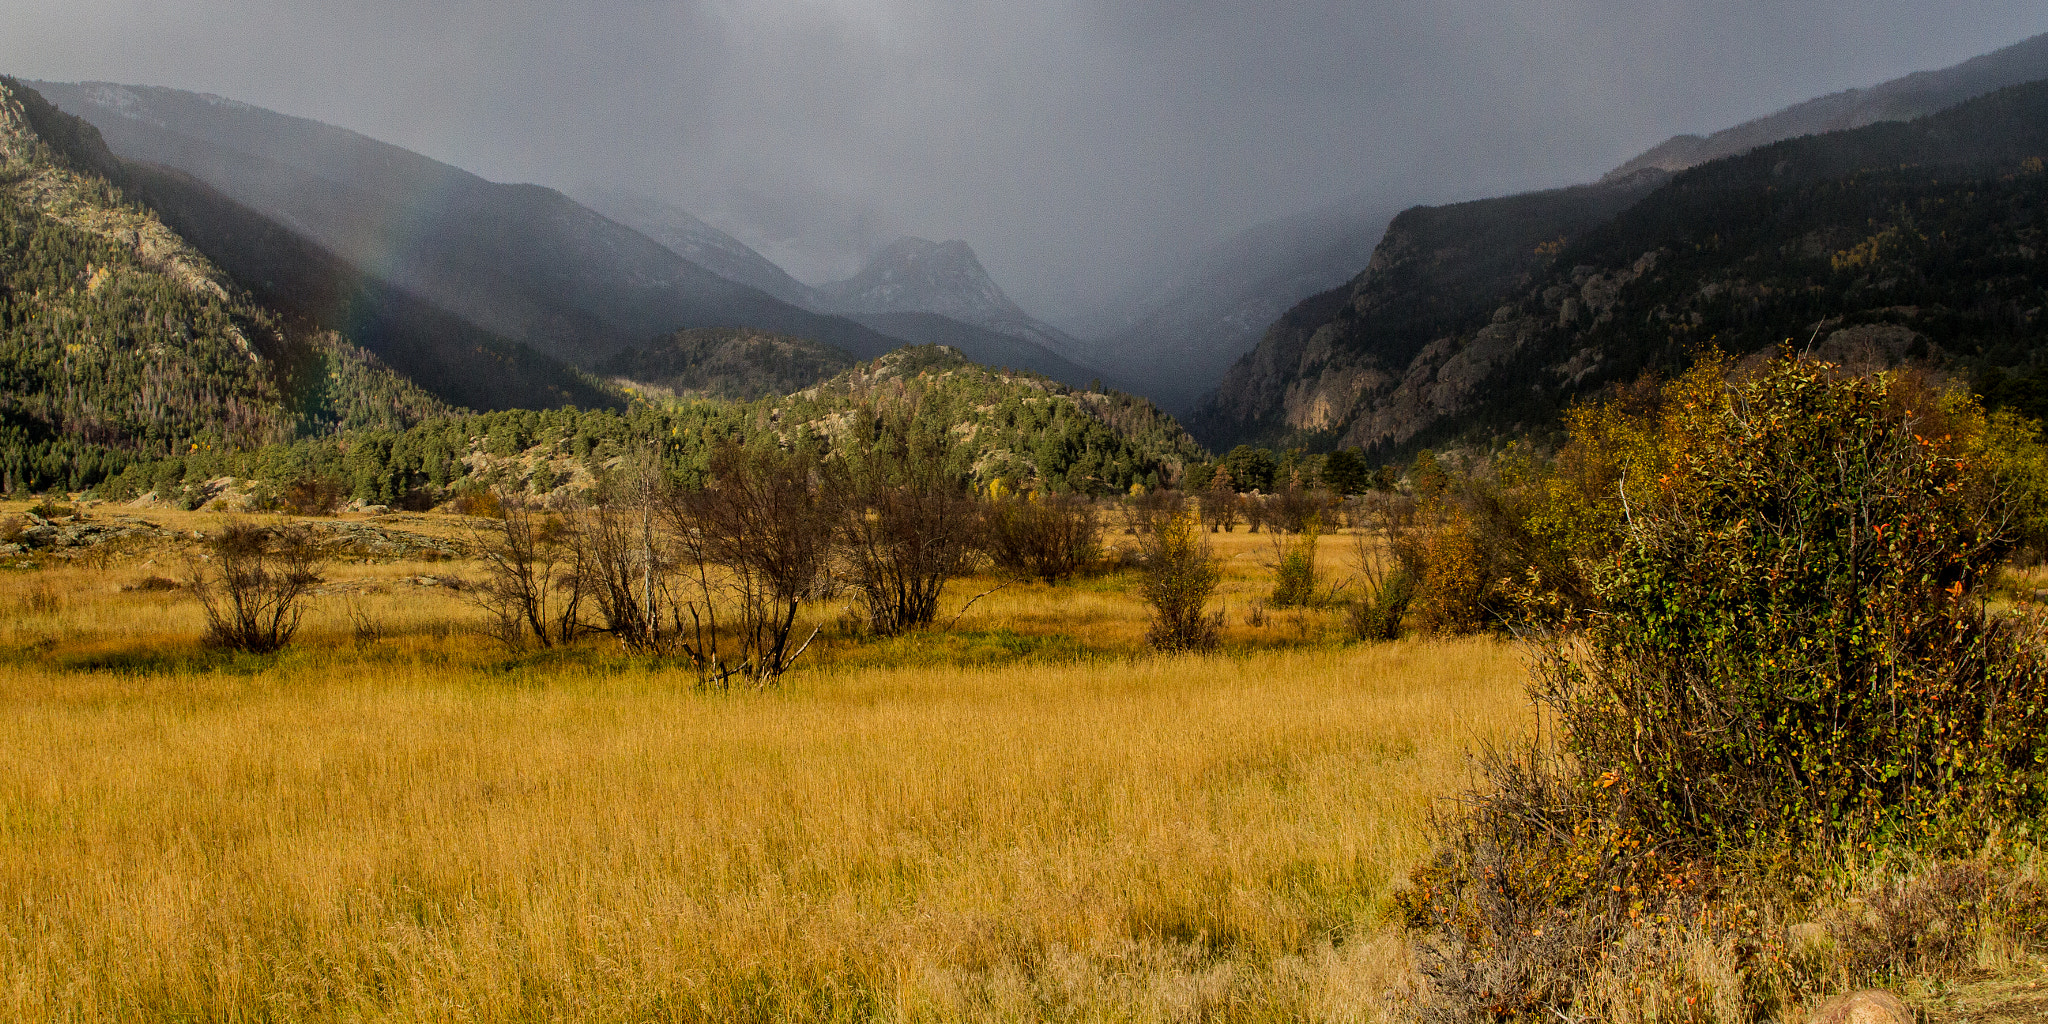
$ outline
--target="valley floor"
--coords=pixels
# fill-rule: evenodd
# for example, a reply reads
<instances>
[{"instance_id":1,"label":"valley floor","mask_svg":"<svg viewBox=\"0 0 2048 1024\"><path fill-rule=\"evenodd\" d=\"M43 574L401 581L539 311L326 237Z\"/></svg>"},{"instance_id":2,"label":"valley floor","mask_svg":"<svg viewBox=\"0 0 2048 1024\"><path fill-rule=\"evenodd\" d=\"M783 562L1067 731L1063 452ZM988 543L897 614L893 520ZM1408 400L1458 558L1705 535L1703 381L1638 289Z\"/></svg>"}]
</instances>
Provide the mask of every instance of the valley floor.
<instances>
[{"instance_id":1,"label":"valley floor","mask_svg":"<svg viewBox=\"0 0 2048 1024\"><path fill-rule=\"evenodd\" d=\"M73 555L0 556L0 969L0 1018L27 1020L1372 1020L1413 981L1405 943L1387 922L1387 894L1422 853L1430 808L1470 779L1470 753L1530 728L1520 655L1495 640L1346 644L1335 613L1270 613L1256 626L1244 614L1271 581L1266 537L1218 535L1229 562L1227 651L1199 659L1145 654L1134 577L1110 575L1056 588L1018 584L982 598L946 629L888 642L840 637L835 606L809 610L826 631L808 664L770 692L699 693L689 672L592 644L563 654L513 656L472 631L477 614L437 581L472 571L465 562L358 559L334 563L298 646L274 658L236 658L202 651L197 604L182 591L136 588L152 576L179 577L180 542L155 535ZM363 526L459 541L469 527L456 517L388 517ZM139 515L169 534L211 529L213 516L99 507L86 516ZM942 625L994 579L952 585ZM1340 578L1349 540L1324 544Z\"/></svg>"}]
</instances>

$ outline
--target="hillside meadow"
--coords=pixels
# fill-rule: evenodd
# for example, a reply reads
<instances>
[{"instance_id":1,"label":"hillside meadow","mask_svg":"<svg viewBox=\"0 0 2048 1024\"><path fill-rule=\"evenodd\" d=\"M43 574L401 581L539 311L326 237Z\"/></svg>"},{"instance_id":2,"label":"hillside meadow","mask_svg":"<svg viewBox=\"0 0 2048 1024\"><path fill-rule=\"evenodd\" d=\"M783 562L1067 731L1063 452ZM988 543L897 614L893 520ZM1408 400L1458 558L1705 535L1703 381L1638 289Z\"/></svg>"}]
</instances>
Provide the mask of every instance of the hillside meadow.
<instances>
[{"instance_id":1,"label":"hillside meadow","mask_svg":"<svg viewBox=\"0 0 2048 1024\"><path fill-rule=\"evenodd\" d=\"M1273 583L1267 535L1215 534L1224 565L1225 649L1199 658L1148 654L1135 575L1113 573L1055 587L1001 583L976 577L951 585L937 630L882 642L845 636L836 603L804 609L823 632L799 669L769 691L700 692L688 669L623 654L601 639L547 654L510 654L478 633L479 614L438 581L473 571L469 562L346 559L329 564L298 644L274 657L207 652L198 605L185 591L137 588L151 576L176 577L192 532L219 528L214 515L98 506L86 516L139 515L186 538L114 543L75 557L0 556L0 1018L49 1021L1380 1020L1415 980L1388 896L1424 852L1431 809L1472 780L1471 753L1531 728L1521 655L1496 639L1351 643L1339 612L1249 612ZM474 525L455 516L381 518L380 528L460 541ZM1332 580L1348 572L1350 537L1322 546Z\"/></svg>"}]
</instances>

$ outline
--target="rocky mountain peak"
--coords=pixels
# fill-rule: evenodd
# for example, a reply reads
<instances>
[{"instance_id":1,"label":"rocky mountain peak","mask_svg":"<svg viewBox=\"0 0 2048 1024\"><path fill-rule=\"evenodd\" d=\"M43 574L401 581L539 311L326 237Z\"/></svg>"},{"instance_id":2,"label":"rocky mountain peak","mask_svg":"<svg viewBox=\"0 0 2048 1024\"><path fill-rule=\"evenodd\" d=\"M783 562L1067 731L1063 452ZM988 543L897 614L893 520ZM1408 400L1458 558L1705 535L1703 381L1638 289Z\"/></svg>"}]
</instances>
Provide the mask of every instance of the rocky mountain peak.
<instances>
[{"instance_id":1,"label":"rocky mountain peak","mask_svg":"<svg viewBox=\"0 0 2048 1024\"><path fill-rule=\"evenodd\" d=\"M903 236L876 253L853 278L824 285L819 289L837 309L857 313L931 312L973 323L984 323L995 318L1020 317L1024 315L990 277L971 247L963 240L940 242Z\"/></svg>"}]
</instances>

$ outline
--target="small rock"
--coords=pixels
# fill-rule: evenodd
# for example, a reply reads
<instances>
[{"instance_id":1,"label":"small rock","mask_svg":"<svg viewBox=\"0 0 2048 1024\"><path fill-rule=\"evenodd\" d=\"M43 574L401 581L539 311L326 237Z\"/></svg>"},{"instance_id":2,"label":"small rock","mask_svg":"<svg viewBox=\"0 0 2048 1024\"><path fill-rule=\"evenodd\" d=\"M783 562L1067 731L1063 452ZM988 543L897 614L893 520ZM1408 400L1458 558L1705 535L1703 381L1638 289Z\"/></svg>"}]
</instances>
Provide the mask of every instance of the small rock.
<instances>
[{"instance_id":1,"label":"small rock","mask_svg":"<svg viewBox=\"0 0 2048 1024\"><path fill-rule=\"evenodd\" d=\"M1897 996L1882 990L1864 990L1839 997L1821 1006L1808 1019L1811 1024L1914 1024L1914 1016L1910 1008Z\"/></svg>"}]
</instances>

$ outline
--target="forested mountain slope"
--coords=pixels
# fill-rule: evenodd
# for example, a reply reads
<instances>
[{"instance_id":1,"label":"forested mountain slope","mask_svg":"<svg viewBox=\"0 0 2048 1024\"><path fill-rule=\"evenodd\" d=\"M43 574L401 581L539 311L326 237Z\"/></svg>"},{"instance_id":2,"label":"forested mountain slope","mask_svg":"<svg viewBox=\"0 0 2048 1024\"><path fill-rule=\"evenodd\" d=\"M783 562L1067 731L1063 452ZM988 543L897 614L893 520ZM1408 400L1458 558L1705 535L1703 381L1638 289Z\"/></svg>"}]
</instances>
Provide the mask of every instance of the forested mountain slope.
<instances>
[{"instance_id":1,"label":"forested mountain slope","mask_svg":"<svg viewBox=\"0 0 2048 1024\"><path fill-rule=\"evenodd\" d=\"M367 430L235 452L205 450L134 465L102 485L102 493L118 497L150 492L191 502L208 494L194 482L233 476L279 491L296 482L324 481L363 501L422 508L464 490L486 487L538 496L571 497L626 461L657 453L677 480L700 479L717 447L729 444L817 442L829 456L860 458L911 433L941 442L949 464L982 488L1001 479L1015 486L1112 494L1174 482L1204 453L1177 423L1144 400L1123 394L1078 391L1037 375L992 371L941 347L902 348L794 394L744 402L684 398L637 402L625 410L516 410L436 418L402 431Z\"/></svg>"},{"instance_id":2,"label":"forested mountain slope","mask_svg":"<svg viewBox=\"0 0 2048 1024\"><path fill-rule=\"evenodd\" d=\"M397 428L448 409L385 367L380 361L331 333L296 331L259 306L164 223L92 171L108 159L93 129L55 110L16 81L0 80L0 311L0 486L19 487L77 486L98 479L136 458L162 457L198 446L251 447L307 434L366 428Z\"/></svg>"},{"instance_id":3,"label":"forested mountain slope","mask_svg":"<svg viewBox=\"0 0 2048 1024\"><path fill-rule=\"evenodd\" d=\"M1383 453L1454 438L1478 439L1546 424L1573 395L1651 369L1670 368L1709 346L1741 355L1790 341L1873 361L1920 358L1968 375L1994 401L2048 414L2048 375L2038 365L2048 349L2048 262L2048 82L2012 87L1926 118L1792 140L1685 171L1602 223L1529 250L1526 268L1489 297L1483 288L1439 304L1439 316L1418 315L1416 296L1454 296L1443 287L1395 287L1397 277L1431 267L1393 232L1342 308L1327 321L1269 335L1261 352L1286 340L1299 352L1293 377L1227 397L1251 396L1225 424L1246 435L1324 439ZM1406 303L1376 304L1376 294L1410 295Z\"/></svg>"},{"instance_id":4,"label":"forested mountain slope","mask_svg":"<svg viewBox=\"0 0 2048 1024\"><path fill-rule=\"evenodd\" d=\"M722 398L745 401L789 393L822 382L852 367L856 360L842 351L810 340L743 328L701 328L678 332L670 338L614 355L600 369L643 395L675 397Z\"/></svg>"}]
</instances>

